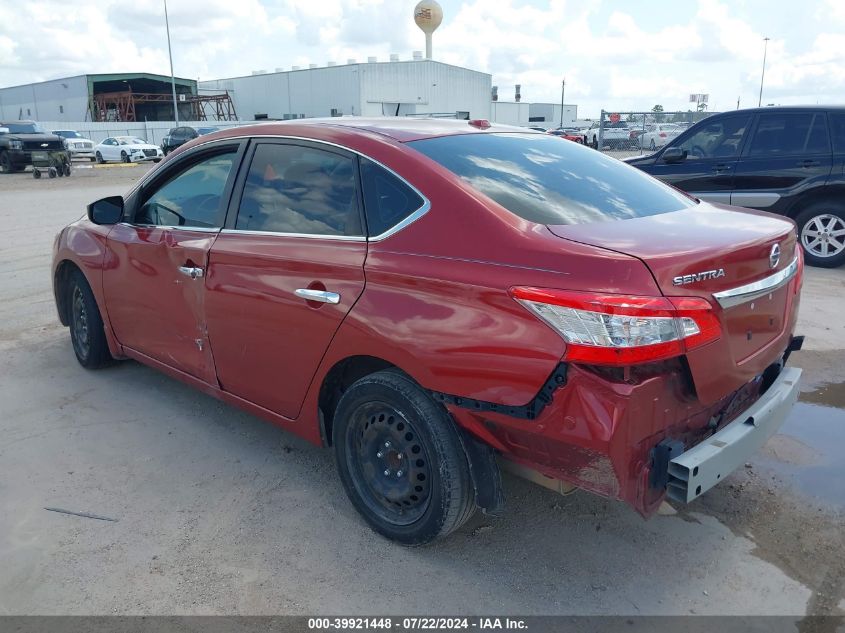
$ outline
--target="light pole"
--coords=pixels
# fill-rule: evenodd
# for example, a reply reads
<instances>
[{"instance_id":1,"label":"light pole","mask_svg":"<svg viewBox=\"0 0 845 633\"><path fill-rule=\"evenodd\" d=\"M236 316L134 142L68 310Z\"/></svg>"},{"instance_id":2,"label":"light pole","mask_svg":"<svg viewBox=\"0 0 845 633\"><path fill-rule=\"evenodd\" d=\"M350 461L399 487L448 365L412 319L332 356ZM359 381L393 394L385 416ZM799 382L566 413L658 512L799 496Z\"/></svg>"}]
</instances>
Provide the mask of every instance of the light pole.
<instances>
[{"instance_id":1,"label":"light pole","mask_svg":"<svg viewBox=\"0 0 845 633\"><path fill-rule=\"evenodd\" d=\"M762 68L760 89L758 101L758 107L761 107L762 98L763 84L764 80L766 63L767 45L770 38L766 37L764 39L764 49L763 64Z\"/></svg>"},{"instance_id":2,"label":"light pole","mask_svg":"<svg viewBox=\"0 0 845 633\"><path fill-rule=\"evenodd\" d=\"M168 48L169 58L170 62L172 94L174 111L174 118L177 128L179 125L179 118L175 84L175 78L173 68L172 54L170 37L168 13L166 0L164 0L164 6L166 25Z\"/></svg>"},{"instance_id":3,"label":"light pole","mask_svg":"<svg viewBox=\"0 0 845 633\"><path fill-rule=\"evenodd\" d=\"M565 77L562 81L561 104L560 124L560 128L564 127L563 126L564 108L565 86Z\"/></svg>"}]
</instances>

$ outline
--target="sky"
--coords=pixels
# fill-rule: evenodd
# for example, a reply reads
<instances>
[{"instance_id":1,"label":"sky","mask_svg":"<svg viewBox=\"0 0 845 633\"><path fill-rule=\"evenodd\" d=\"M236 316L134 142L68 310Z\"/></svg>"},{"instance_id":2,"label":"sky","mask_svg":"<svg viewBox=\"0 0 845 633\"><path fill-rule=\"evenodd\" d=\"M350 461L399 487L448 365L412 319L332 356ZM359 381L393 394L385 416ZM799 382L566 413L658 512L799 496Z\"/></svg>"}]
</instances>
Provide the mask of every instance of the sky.
<instances>
[{"instance_id":1,"label":"sky","mask_svg":"<svg viewBox=\"0 0 845 633\"><path fill-rule=\"evenodd\" d=\"M560 102L561 80L566 78L566 103L578 104L580 117L596 116L599 111L649 110L658 103L666 110L688 110L690 93L708 93L712 112L757 105L765 37L769 37L763 104L845 103L845 0L594 0L441 0L444 22L434 35L434 59L491 73L501 101L513 100L514 84L521 84L523 102ZM414 50L424 50L424 35L413 23L414 0L172 0L168 2L175 74L182 77L208 79L247 75L258 69L268 70L375 57L386 62L392 52L408 60ZM162 0L0 0L0 87L88 73L117 72L146 72L170 74Z\"/></svg>"}]
</instances>

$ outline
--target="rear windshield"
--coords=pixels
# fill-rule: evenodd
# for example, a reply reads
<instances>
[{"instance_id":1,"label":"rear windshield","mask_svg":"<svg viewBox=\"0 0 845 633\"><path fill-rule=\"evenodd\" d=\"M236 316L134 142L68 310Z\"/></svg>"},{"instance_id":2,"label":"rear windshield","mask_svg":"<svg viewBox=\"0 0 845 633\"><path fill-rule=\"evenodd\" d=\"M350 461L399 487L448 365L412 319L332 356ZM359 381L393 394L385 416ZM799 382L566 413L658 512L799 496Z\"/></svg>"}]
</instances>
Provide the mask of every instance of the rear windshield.
<instances>
[{"instance_id":1,"label":"rear windshield","mask_svg":"<svg viewBox=\"0 0 845 633\"><path fill-rule=\"evenodd\" d=\"M571 141L548 135L534 134L472 134L449 136L413 141L409 145L442 165L505 208L523 219L542 224L577 224L642 217L676 211L695 205L694 201L635 168Z\"/></svg>"}]
</instances>

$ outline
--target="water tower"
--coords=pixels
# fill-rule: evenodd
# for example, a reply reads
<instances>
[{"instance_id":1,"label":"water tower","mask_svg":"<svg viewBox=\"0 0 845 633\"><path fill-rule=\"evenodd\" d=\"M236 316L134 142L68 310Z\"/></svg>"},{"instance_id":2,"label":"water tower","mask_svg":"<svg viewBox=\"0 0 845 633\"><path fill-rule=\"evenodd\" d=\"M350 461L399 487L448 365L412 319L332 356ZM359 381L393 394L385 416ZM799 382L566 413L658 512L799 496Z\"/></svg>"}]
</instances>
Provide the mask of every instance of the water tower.
<instances>
[{"instance_id":1,"label":"water tower","mask_svg":"<svg viewBox=\"0 0 845 633\"><path fill-rule=\"evenodd\" d=\"M426 59L432 59L432 36L434 31L440 26L443 16L442 8L436 0L422 0L416 6L414 10L414 20L418 27L425 33L426 41Z\"/></svg>"}]
</instances>

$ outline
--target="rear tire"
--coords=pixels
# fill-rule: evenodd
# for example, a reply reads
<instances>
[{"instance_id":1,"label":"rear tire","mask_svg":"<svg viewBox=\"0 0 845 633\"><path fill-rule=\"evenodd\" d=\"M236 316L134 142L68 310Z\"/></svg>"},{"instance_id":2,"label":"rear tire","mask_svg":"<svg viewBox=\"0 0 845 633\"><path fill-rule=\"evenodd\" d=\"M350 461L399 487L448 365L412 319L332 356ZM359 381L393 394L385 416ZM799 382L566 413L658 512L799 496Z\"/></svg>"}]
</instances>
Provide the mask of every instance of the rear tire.
<instances>
[{"instance_id":1,"label":"rear tire","mask_svg":"<svg viewBox=\"0 0 845 633\"><path fill-rule=\"evenodd\" d=\"M815 267L834 268L845 264L845 204L832 201L822 201L809 205L795 217L798 230L799 240L803 248L807 264Z\"/></svg>"},{"instance_id":2,"label":"rear tire","mask_svg":"<svg viewBox=\"0 0 845 633\"><path fill-rule=\"evenodd\" d=\"M121 154L121 159L123 163L129 163L130 161L129 157L125 151L122 151Z\"/></svg>"},{"instance_id":3,"label":"rear tire","mask_svg":"<svg viewBox=\"0 0 845 633\"><path fill-rule=\"evenodd\" d=\"M385 370L361 378L346 391L339 402L334 419L333 442L339 475L350 501L372 529L390 539L406 545L421 545L455 532L475 511L475 501L468 461L455 426L447 411L407 376L396 370Z\"/></svg>"},{"instance_id":4,"label":"rear tire","mask_svg":"<svg viewBox=\"0 0 845 633\"><path fill-rule=\"evenodd\" d=\"M71 274L68 285L66 302L72 345L78 362L87 369L96 369L112 363L113 359L109 350L102 319L95 299L86 278L80 271L76 270Z\"/></svg>"},{"instance_id":5,"label":"rear tire","mask_svg":"<svg viewBox=\"0 0 845 633\"><path fill-rule=\"evenodd\" d=\"M13 173L14 169L10 158L7 151L0 151L0 173L5 174Z\"/></svg>"},{"instance_id":6,"label":"rear tire","mask_svg":"<svg viewBox=\"0 0 845 633\"><path fill-rule=\"evenodd\" d=\"M95 159L96 163L101 164L104 162L103 158L100 152L98 151L97 150L95 157Z\"/></svg>"}]
</instances>

